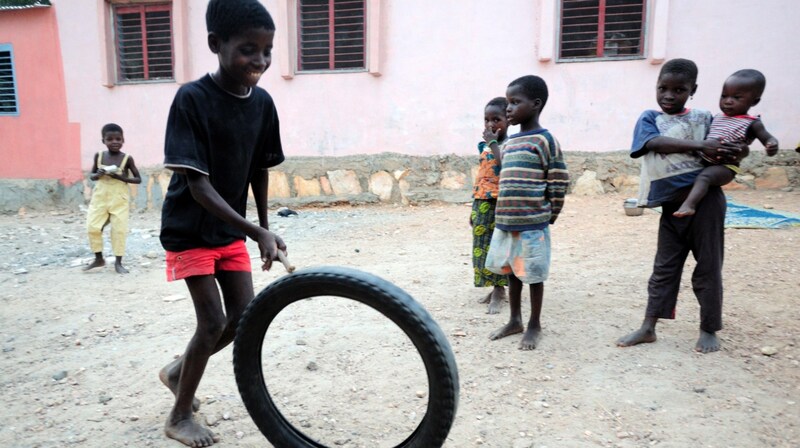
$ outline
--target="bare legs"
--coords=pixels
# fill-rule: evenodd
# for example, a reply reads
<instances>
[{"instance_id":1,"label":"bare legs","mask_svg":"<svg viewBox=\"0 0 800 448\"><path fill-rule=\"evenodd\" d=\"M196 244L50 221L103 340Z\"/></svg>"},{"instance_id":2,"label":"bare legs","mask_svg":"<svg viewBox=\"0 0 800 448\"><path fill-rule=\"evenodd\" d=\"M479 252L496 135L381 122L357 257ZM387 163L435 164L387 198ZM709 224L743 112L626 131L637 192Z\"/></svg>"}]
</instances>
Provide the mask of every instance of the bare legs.
<instances>
[{"instance_id":1,"label":"bare legs","mask_svg":"<svg viewBox=\"0 0 800 448\"><path fill-rule=\"evenodd\" d=\"M488 304L487 314L498 314L502 306L503 301L506 299L506 292L504 286L494 286L491 292L486 295L478 300L478 303Z\"/></svg>"},{"instance_id":2,"label":"bare legs","mask_svg":"<svg viewBox=\"0 0 800 448\"><path fill-rule=\"evenodd\" d=\"M731 182L735 178L735 173L729 168L723 165L713 165L704 168L696 178L691 190L684 202L677 211L673 213L673 216L680 217L690 216L695 214L697 205L706 195L710 186L722 186Z\"/></svg>"},{"instance_id":3,"label":"bare legs","mask_svg":"<svg viewBox=\"0 0 800 448\"><path fill-rule=\"evenodd\" d=\"M530 284L531 310L531 316L528 323L527 330L523 327L521 312L521 298L522 282L512 274L509 277L509 291L510 319L506 325L490 334L490 340L496 340L511 335L524 332L523 337L519 345L519 349L524 350L534 350L541 336L541 325L540 320L543 298L543 283Z\"/></svg>"},{"instance_id":4,"label":"bare legs","mask_svg":"<svg viewBox=\"0 0 800 448\"><path fill-rule=\"evenodd\" d=\"M197 319L197 328L182 357L166 366L159 375L163 380L166 375L168 388L170 383L170 373L180 372L175 395L176 399L165 426L166 435L191 447L209 447L220 439L209 429L195 421L192 414L196 391L210 356L228 345L233 339L238 322L245 307L253 298L252 278L250 272L232 272L222 271L217 274L216 283L213 275L189 277L186 282L193 300ZM221 288L225 306L224 313L217 282Z\"/></svg>"}]
</instances>

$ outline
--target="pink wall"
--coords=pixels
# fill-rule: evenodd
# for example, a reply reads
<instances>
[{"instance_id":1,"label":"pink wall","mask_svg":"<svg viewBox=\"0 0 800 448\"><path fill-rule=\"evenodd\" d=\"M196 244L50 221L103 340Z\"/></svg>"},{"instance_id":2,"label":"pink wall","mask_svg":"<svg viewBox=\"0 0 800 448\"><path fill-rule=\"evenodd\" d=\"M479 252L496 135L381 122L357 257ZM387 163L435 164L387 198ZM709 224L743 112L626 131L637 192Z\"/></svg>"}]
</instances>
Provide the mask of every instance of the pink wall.
<instances>
[{"instance_id":1,"label":"pink wall","mask_svg":"<svg viewBox=\"0 0 800 448\"><path fill-rule=\"evenodd\" d=\"M501 4L479 0L368 0L380 4L380 77L367 72L343 74L296 74L288 79L281 76L294 55L276 50L272 67L260 82L274 96L281 117L284 148L289 156L370 154L388 151L417 155L444 154L473 154L482 129L482 107L490 98L503 94L509 81L531 72L545 77L552 93L541 122L555 132L566 150L603 151L628 148L634 122L642 110L655 107L654 83L661 66L650 59L603 62L561 63L540 60L547 42L557 42L556 36L541 32L556 28L557 0L506 0ZM715 111L723 79L738 68L755 67L765 73L769 82L762 102L753 112L762 114L768 127L788 149L800 139L800 109L790 103L798 91L794 80L800 79L800 46L793 45L800 12L795 0L649 0L650 11L663 11L648 22L662 26L660 33L649 32L648 55L694 58L700 68L700 89L689 105ZM161 163L167 111L178 85L174 83L104 86L106 34L102 27L104 0L54 0L55 8L61 24L82 24L60 28L71 121L81 123L81 164L88 169L92 154L100 148L99 129L106 121L118 122L126 131L126 148L142 167ZM204 1L173 0L186 19L176 18L183 33L185 80L192 80L216 68L216 61L205 45ZM286 45L287 23L280 11L292 11L296 0L262 0L277 20L276 46ZM739 24L744 33L730 35L731 24Z\"/></svg>"},{"instance_id":2,"label":"pink wall","mask_svg":"<svg viewBox=\"0 0 800 448\"><path fill-rule=\"evenodd\" d=\"M65 183L72 183L82 177L80 158L80 124L68 122L65 86L61 53L58 36L58 26L53 8L37 8L24 10L0 11L0 43L12 43L19 110L19 116L0 116L0 178L25 179L57 179Z\"/></svg>"}]
</instances>

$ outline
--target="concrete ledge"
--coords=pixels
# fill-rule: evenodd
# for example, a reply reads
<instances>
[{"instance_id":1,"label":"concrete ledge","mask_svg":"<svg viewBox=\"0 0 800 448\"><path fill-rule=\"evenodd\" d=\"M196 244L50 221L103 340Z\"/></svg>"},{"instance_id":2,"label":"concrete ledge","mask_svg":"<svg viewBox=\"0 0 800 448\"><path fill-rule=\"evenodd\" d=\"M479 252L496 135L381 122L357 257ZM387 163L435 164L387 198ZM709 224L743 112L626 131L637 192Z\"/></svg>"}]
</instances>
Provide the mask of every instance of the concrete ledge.
<instances>
[{"instance_id":1,"label":"concrete ledge","mask_svg":"<svg viewBox=\"0 0 800 448\"><path fill-rule=\"evenodd\" d=\"M283 164L271 170L269 192L270 206L326 206L342 204L398 203L407 205L439 201L448 202L470 202L478 156L441 155L422 157L391 153L382 154L335 157L289 157ZM629 158L627 151L610 152L566 152L565 156L571 177L570 193L583 195L617 193L635 196L638 190L640 161ZM92 183L87 180L71 185L63 185L54 180L0 180L0 212L17 212L20 208L41 209L56 207L75 207L89 202ZM779 189L800 188L800 154L790 150L781 150L776 157L767 157L762 150L755 150L742 163L743 174L726 189ZM134 210L159 210L172 173L162 167L141 168L142 184L131 186L131 203Z\"/></svg>"}]
</instances>

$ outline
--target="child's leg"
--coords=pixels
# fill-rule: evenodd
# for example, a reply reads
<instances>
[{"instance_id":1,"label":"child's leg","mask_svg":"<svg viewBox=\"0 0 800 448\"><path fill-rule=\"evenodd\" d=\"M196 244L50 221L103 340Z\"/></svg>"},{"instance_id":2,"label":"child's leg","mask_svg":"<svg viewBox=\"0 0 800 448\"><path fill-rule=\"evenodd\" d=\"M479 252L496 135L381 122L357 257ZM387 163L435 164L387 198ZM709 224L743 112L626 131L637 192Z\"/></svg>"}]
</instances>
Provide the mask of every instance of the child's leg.
<instances>
[{"instance_id":1,"label":"child's leg","mask_svg":"<svg viewBox=\"0 0 800 448\"><path fill-rule=\"evenodd\" d=\"M490 295L490 299L487 311L488 314L498 314L506 297L506 292L504 287L499 285L495 285Z\"/></svg>"},{"instance_id":2,"label":"child's leg","mask_svg":"<svg viewBox=\"0 0 800 448\"><path fill-rule=\"evenodd\" d=\"M535 349L541 334L541 327L540 318L543 301L543 297L544 283L536 283L530 285L531 309L531 316L529 320L528 326L519 347L522 350L531 350Z\"/></svg>"},{"instance_id":3,"label":"child's leg","mask_svg":"<svg viewBox=\"0 0 800 448\"><path fill-rule=\"evenodd\" d=\"M490 340L496 340L514 334L521 333L524 329L521 317L521 298L522 282L512 274L508 274L509 289L510 318L508 323L503 327L495 331L490 334Z\"/></svg>"},{"instance_id":4,"label":"child's leg","mask_svg":"<svg viewBox=\"0 0 800 448\"><path fill-rule=\"evenodd\" d=\"M105 262L102 254L103 248L102 232L104 226L108 219L108 214L104 207L100 207L95 200L99 198L93 198L87 214L87 231L91 251L95 254L95 260L83 269L88 270L104 266Z\"/></svg>"},{"instance_id":5,"label":"child's leg","mask_svg":"<svg viewBox=\"0 0 800 448\"><path fill-rule=\"evenodd\" d=\"M115 268L116 272L122 274L128 273L128 271L122 264L122 258L124 255L126 247L126 240L128 232L128 226L130 206L126 196L121 194L110 207L109 212L109 218L111 226L110 236L112 251L116 257ZM127 185L124 185L124 192L128 191Z\"/></svg>"},{"instance_id":6,"label":"child's leg","mask_svg":"<svg viewBox=\"0 0 800 448\"><path fill-rule=\"evenodd\" d=\"M179 385L175 403L169 415L165 428L166 435L189 446L209 446L219 440L215 434L195 421L192 414L193 399L209 358L214 352L226 328L226 318L223 310L219 292L213 275L204 275L185 278L193 301L197 318L196 330L186 349L182 359Z\"/></svg>"},{"instance_id":7,"label":"child's leg","mask_svg":"<svg viewBox=\"0 0 800 448\"><path fill-rule=\"evenodd\" d=\"M692 284L694 292L700 305L700 336L695 347L698 352L707 353L719 350L720 344L715 333L722 328L722 314L723 294L722 271L724 248L724 221L726 205L724 194L717 188L711 190L699 205L689 236L697 263L692 275Z\"/></svg>"},{"instance_id":8,"label":"child's leg","mask_svg":"<svg viewBox=\"0 0 800 448\"><path fill-rule=\"evenodd\" d=\"M689 194L679 209L673 215L677 217L682 217L689 216L694 214L698 203L705 197L710 186L722 186L731 182L735 178L735 173L730 169L723 165L713 165L704 168L697 177Z\"/></svg>"},{"instance_id":9,"label":"child's leg","mask_svg":"<svg viewBox=\"0 0 800 448\"><path fill-rule=\"evenodd\" d=\"M216 276L222 290L223 298L225 304L226 326L213 351L214 354L223 349L233 341L238 323L245 308L254 297L254 293L252 285L252 276L250 272L232 271L219 271ZM162 382L177 395L178 388L184 357L182 356L166 366L160 371L159 376ZM193 411L197 411L201 404L195 397L192 404Z\"/></svg>"},{"instance_id":10,"label":"child's leg","mask_svg":"<svg viewBox=\"0 0 800 448\"><path fill-rule=\"evenodd\" d=\"M655 255L653 270L648 282L648 297L644 320L638 329L618 339L616 344L621 347L626 347L644 343L656 342L657 338L655 329L657 321L661 318L672 319L674 316L683 268L689 250L685 235L694 220L685 220L674 217L672 213L677 207L671 203L665 203L659 224L657 243L657 251Z\"/></svg>"}]
</instances>

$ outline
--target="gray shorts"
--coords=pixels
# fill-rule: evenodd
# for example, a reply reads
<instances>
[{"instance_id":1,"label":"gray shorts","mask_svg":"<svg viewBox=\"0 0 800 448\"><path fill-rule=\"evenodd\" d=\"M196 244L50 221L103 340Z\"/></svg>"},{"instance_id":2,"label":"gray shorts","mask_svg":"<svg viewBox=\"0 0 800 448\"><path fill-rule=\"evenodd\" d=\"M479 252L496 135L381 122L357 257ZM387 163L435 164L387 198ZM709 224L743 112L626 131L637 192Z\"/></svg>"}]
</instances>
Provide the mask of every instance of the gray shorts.
<instances>
[{"instance_id":1,"label":"gray shorts","mask_svg":"<svg viewBox=\"0 0 800 448\"><path fill-rule=\"evenodd\" d=\"M494 230L486 259L485 266L489 271L499 274L506 275L512 274L523 283L528 284L542 283L548 278L551 255L550 232L548 227L542 230L534 230L518 232L506 231L498 229Z\"/></svg>"}]
</instances>

